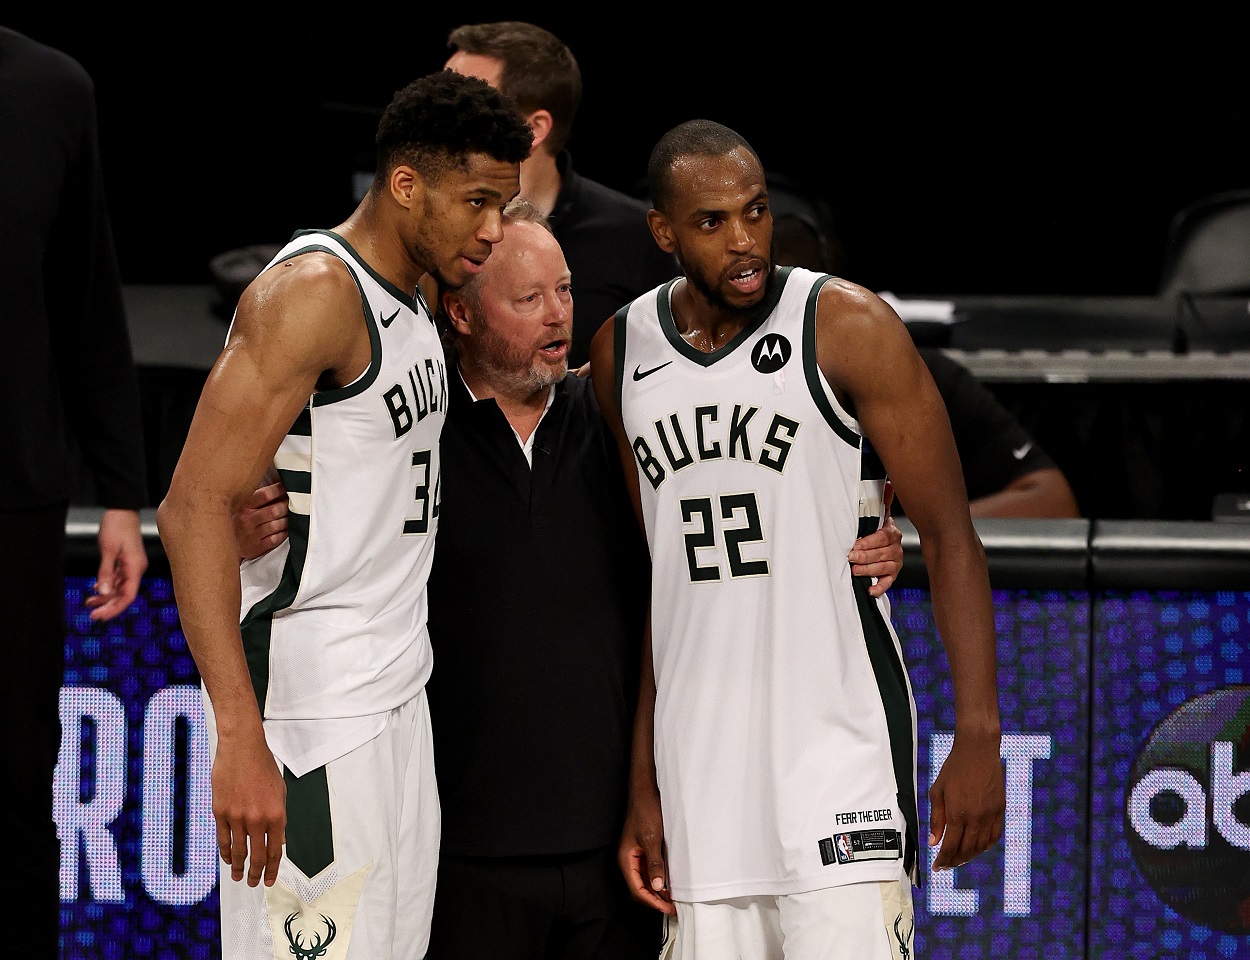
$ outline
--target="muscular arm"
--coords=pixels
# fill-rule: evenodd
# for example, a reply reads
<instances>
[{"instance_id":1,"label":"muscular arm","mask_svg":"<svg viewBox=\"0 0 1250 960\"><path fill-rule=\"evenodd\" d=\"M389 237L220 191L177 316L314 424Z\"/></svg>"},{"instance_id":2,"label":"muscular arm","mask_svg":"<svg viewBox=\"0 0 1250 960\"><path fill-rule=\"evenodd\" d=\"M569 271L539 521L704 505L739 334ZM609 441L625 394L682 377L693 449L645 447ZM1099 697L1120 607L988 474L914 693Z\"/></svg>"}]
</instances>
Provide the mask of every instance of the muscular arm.
<instances>
[{"instance_id":1,"label":"muscular arm","mask_svg":"<svg viewBox=\"0 0 1250 960\"><path fill-rule=\"evenodd\" d=\"M934 869L953 868L983 851L1000 838L1005 804L1003 772L999 755L1000 738L994 621L985 553L972 522L962 473L945 407L933 381L901 321L888 305L865 289L843 281L832 281L822 290L817 318L818 364L844 404L853 412L880 458L919 535L931 587L935 619L951 667L956 713L954 748L931 790L931 844L941 843ZM879 377L881 368L893 371L891 377Z\"/></svg>"},{"instance_id":2,"label":"muscular arm","mask_svg":"<svg viewBox=\"0 0 1250 960\"><path fill-rule=\"evenodd\" d=\"M212 704L218 740L212 775L213 807L221 856L232 865L233 879L241 880L250 845L248 884L275 882L285 830L285 786L265 743L260 713L245 660L239 626L240 605L239 548L234 535L233 516L257 488L285 434L328 370L349 378L361 362L359 340L367 341L359 294L345 267L327 255L308 254L267 271L243 293L225 348L208 376L166 496L158 509L158 529L170 564L182 627Z\"/></svg>"},{"instance_id":3,"label":"muscular arm","mask_svg":"<svg viewBox=\"0 0 1250 960\"><path fill-rule=\"evenodd\" d=\"M656 691L652 657L650 620L648 616L643 638L639 690L631 749L627 810L618 853L618 862L631 895L637 900L664 913L675 914L676 910L670 899L661 801L654 762L654 714Z\"/></svg>"},{"instance_id":4,"label":"muscular arm","mask_svg":"<svg viewBox=\"0 0 1250 960\"><path fill-rule=\"evenodd\" d=\"M642 645L639 691L632 742L627 812L618 853L618 862L633 898L665 913L677 912L668 897L667 870L663 842L663 821L654 760L654 709L656 694L651 644L650 616L648 612ZM638 476L631 447L624 429L616 395L614 317L603 324L592 340L590 352L591 381L599 407L616 441L629 496L640 528L643 522Z\"/></svg>"}]
</instances>

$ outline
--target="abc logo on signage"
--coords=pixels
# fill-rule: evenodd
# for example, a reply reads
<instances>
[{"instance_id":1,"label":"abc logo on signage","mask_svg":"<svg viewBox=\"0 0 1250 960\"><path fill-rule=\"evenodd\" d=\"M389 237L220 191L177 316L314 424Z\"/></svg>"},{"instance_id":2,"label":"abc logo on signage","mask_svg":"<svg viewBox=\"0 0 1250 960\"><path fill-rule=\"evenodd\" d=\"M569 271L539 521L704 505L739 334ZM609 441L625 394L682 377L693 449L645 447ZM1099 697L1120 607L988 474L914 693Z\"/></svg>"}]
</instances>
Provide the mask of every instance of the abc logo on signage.
<instances>
[{"instance_id":1,"label":"abc logo on signage","mask_svg":"<svg viewBox=\"0 0 1250 960\"><path fill-rule=\"evenodd\" d=\"M1158 896L1182 916L1208 927L1237 934L1250 933L1250 913L1243 907L1250 897L1250 686L1233 686L1212 691L1185 702L1157 725L1129 772L1125 793L1126 838L1138 867Z\"/></svg>"}]
</instances>

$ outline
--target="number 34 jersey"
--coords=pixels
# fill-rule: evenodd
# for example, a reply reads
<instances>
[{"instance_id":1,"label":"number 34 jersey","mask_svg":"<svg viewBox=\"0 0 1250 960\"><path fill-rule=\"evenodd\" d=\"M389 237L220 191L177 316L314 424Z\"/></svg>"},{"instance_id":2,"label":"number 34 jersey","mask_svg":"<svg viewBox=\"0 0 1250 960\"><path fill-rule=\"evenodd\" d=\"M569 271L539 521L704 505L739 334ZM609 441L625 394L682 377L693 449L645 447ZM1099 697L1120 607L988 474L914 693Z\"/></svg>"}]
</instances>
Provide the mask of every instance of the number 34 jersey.
<instances>
[{"instance_id":1,"label":"number 34 jersey","mask_svg":"<svg viewBox=\"0 0 1250 960\"><path fill-rule=\"evenodd\" d=\"M796 893L859 881L894 880L913 873L916 860L915 707L899 643L889 619L888 599L868 596L869 579L852 577L847 554L857 537L880 526L885 475L854 420L839 404L815 361L816 296L827 275L778 267L765 300L739 335L712 354L695 350L679 334L669 304L674 280L621 308L615 321L618 400L637 470L652 565L651 626L657 692L654 738L672 897L690 901Z\"/></svg>"},{"instance_id":2,"label":"number 34 jersey","mask_svg":"<svg viewBox=\"0 0 1250 960\"><path fill-rule=\"evenodd\" d=\"M340 388L315 392L281 443L273 463L289 497L288 540L275 551L242 565L241 625L246 656L271 748L296 774L324 763L377 732L379 716L419 694L431 671L432 655L427 630L427 584L436 533L439 466L438 450L447 401L444 353L431 315L417 292L403 292L374 272L343 239L329 231L301 231L288 242L270 265L313 250L341 258L357 281L372 349L368 367L355 381Z\"/></svg>"}]
</instances>

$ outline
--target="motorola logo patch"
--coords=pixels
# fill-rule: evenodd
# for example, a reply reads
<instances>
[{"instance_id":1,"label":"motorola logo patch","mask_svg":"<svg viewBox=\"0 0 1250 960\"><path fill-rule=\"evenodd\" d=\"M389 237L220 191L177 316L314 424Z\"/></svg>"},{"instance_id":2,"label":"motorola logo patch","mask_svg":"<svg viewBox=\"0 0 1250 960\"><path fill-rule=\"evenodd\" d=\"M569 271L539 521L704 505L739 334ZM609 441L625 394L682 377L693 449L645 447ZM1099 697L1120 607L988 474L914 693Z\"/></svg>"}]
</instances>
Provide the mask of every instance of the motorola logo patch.
<instances>
[{"instance_id":1,"label":"motorola logo patch","mask_svg":"<svg viewBox=\"0 0 1250 960\"><path fill-rule=\"evenodd\" d=\"M1158 724L1129 771L1125 787L1125 833L1131 853L1147 882L1164 902L1191 921L1234 934L1250 933L1250 838L1250 686L1230 686L1187 700Z\"/></svg>"},{"instance_id":2,"label":"motorola logo patch","mask_svg":"<svg viewBox=\"0 0 1250 960\"><path fill-rule=\"evenodd\" d=\"M751 361L753 366L758 372L768 374L780 370L788 361L791 355L791 345L787 338L779 334L771 333L764 336L756 343L752 349Z\"/></svg>"}]
</instances>

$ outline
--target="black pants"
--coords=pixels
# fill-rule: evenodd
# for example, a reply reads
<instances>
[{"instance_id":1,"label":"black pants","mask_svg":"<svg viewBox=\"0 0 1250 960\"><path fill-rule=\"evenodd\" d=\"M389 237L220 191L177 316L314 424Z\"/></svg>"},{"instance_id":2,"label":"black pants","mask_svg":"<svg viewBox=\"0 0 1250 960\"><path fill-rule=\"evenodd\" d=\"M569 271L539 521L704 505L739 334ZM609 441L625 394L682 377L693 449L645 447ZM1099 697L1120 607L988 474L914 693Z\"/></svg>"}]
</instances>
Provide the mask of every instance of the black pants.
<instances>
[{"instance_id":1,"label":"black pants","mask_svg":"<svg viewBox=\"0 0 1250 960\"><path fill-rule=\"evenodd\" d=\"M53 778L60 743L59 694L64 673L64 583L66 504L19 511L0 510L0 580L8 598L8 609L0 634L4 639L2 706L4 794L10 813L5 819L7 857L21 904L5 928L5 954L17 957L53 960L58 957L60 905L59 884L60 848L53 816Z\"/></svg>"},{"instance_id":2,"label":"black pants","mask_svg":"<svg viewBox=\"0 0 1250 960\"><path fill-rule=\"evenodd\" d=\"M617 864L615 846L577 855L509 858L440 857L428 960L656 960L661 943L661 914L631 899Z\"/></svg>"}]
</instances>

